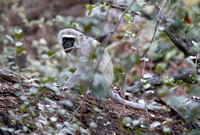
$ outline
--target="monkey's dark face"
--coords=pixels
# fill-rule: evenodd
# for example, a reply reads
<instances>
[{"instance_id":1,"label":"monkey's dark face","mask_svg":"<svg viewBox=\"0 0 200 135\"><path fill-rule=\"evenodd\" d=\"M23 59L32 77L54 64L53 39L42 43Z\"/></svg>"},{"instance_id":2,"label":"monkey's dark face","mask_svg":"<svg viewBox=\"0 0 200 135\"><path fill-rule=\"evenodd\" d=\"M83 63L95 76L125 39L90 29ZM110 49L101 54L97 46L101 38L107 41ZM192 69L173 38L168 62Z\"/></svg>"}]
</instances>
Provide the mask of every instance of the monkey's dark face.
<instances>
[{"instance_id":1,"label":"monkey's dark face","mask_svg":"<svg viewBox=\"0 0 200 135\"><path fill-rule=\"evenodd\" d=\"M62 44L65 51L67 53L71 52L71 51L73 48L75 41L75 39L70 37L71 38L67 37L63 37L63 44Z\"/></svg>"}]
</instances>

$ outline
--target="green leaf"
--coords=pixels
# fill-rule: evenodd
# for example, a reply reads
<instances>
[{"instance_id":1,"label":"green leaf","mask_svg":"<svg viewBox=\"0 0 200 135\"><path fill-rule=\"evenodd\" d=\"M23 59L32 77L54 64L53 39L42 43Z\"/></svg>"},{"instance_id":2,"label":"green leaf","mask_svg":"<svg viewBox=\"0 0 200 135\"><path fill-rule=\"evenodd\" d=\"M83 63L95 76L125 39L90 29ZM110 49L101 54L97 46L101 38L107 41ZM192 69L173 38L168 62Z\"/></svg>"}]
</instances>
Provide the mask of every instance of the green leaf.
<instances>
[{"instance_id":1,"label":"green leaf","mask_svg":"<svg viewBox=\"0 0 200 135\"><path fill-rule=\"evenodd\" d=\"M165 126L163 126L163 132L166 133L170 133L171 129L169 127Z\"/></svg>"},{"instance_id":2,"label":"green leaf","mask_svg":"<svg viewBox=\"0 0 200 135\"><path fill-rule=\"evenodd\" d=\"M92 107L94 110L95 111L101 113L103 111L94 105L92 105Z\"/></svg>"},{"instance_id":3,"label":"green leaf","mask_svg":"<svg viewBox=\"0 0 200 135\"><path fill-rule=\"evenodd\" d=\"M18 66L13 66L11 67L13 70L17 70L18 68Z\"/></svg>"},{"instance_id":4,"label":"green leaf","mask_svg":"<svg viewBox=\"0 0 200 135\"><path fill-rule=\"evenodd\" d=\"M60 101L60 103L70 107L73 107L73 102L70 100L63 100L65 101Z\"/></svg>"},{"instance_id":5,"label":"green leaf","mask_svg":"<svg viewBox=\"0 0 200 135\"><path fill-rule=\"evenodd\" d=\"M123 73L123 69L118 67L116 67L115 70L120 73Z\"/></svg>"},{"instance_id":6,"label":"green leaf","mask_svg":"<svg viewBox=\"0 0 200 135\"><path fill-rule=\"evenodd\" d=\"M90 31L91 30L91 26L89 25L88 25L84 27L84 31Z\"/></svg>"},{"instance_id":7,"label":"green leaf","mask_svg":"<svg viewBox=\"0 0 200 135\"><path fill-rule=\"evenodd\" d=\"M48 59L50 57L46 54L44 54L40 57L43 59Z\"/></svg>"},{"instance_id":8,"label":"green leaf","mask_svg":"<svg viewBox=\"0 0 200 135\"><path fill-rule=\"evenodd\" d=\"M197 95L195 96L200 96L200 89L197 87L193 86L190 88L189 89L187 92L187 93Z\"/></svg>"},{"instance_id":9,"label":"green leaf","mask_svg":"<svg viewBox=\"0 0 200 135\"><path fill-rule=\"evenodd\" d=\"M44 17L39 18L41 19L35 20L33 20L29 23L34 24L43 24L45 20Z\"/></svg>"},{"instance_id":10,"label":"green leaf","mask_svg":"<svg viewBox=\"0 0 200 135\"><path fill-rule=\"evenodd\" d=\"M10 36L8 35L4 36L12 42L10 43L14 43L14 39Z\"/></svg>"},{"instance_id":11,"label":"green leaf","mask_svg":"<svg viewBox=\"0 0 200 135\"><path fill-rule=\"evenodd\" d=\"M38 89L33 87L29 89L29 94L32 95L33 94L34 95L38 93Z\"/></svg>"},{"instance_id":12,"label":"green leaf","mask_svg":"<svg viewBox=\"0 0 200 135\"><path fill-rule=\"evenodd\" d=\"M137 48L133 46L131 46L132 51L133 50L137 50Z\"/></svg>"},{"instance_id":13,"label":"green leaf","mask_svg":"<svg viewBox=\"0 0 200 135\"><path fill-rule=\"evenodd\" d=\"M16 83L12 86L15 88L19 88L20 86L20 84L18 83Z\"/></svg>"},{"instance_id":14,"label":"green leaf","mask_svg":"<svg viewBox=\"0 0 200 135\"><path fill-rule=\"evenodd\" d=\"M13 61L9 62L8 61L7 65L14 65L16 63Z\"/></svg>"},{"instance_id":15,"label":"green leaf","mask_svg":"<svg viewBox=\"0 0 200 135\"><path fill-rule=\"evenodd\" d=\"M123 119L123 123L131 123L132 121L133 120L129 117L124 117Z\"/></svg>"},{"instance_id":16,"label":"green leaf","mask_svg":"<svg viewBox=\"0 0 200 135\"><path fill-rule=\"evenodd\" d=\"M79 126L78 125L77 123L73 123L72 126L73 129L77 130Z\"/></svg>"},{"instance_id":17,"label":"green leaf","mask_svg":"<svg viewBox=\"0 0 200 135\"><path fill-rule=\"evenodd\" d=\"M57 111L60 113L58 114L65 115L67 111L65 109L61 109Z\"/></svg>"},{"instance_id":18,"label":"green leaf","mask_svg":"<svg viewBox=\"0 0 200 135\"><path fill-rule=\"evenodd\" d=\"M129 14L125 14L125 17L128 21L130 17L130 15Z\"/></svg>"},{"instance_id":19,"label":"green leaf","mask_svg":"<svg viewBox=\"0 0 200 135\"><path fill-rule=\"evenodd\" d=\"M148 83L144 85L143 84L144 89L149 89L151 86L152 85Z\"/></svg>"},{"instance_id":20,"label":"green leaf","mask_svg":"<svg viewBox=\"0 0 200 135\"><path fill-rule=\"evenodd\" d=\"M71 26L75 29L82 31L84 30L84 28L82 24L76 22L72 22Z\"/></svg>"},{"instance_id":21,"label":"green leaf","mask_svg":"<svg viewBox=\"0 0 200 135\"><path fill-rule=\"evenodd\" d=\"M52 117L49 119L53 122L56 122L57 120L57 118L56 117Z\"/></svg>"},{"instance_id":22,"label":"green leaf","mask_svg":"<svg viewBox=\"0 0 200 135\"><path fill-rule=\"evenodd\" d=\"M25 104L21 104L20 107L21 110L24 111L29 111L26 109L26 105Z\"/></svg>"},{"instance_id":23,"label":"green leaf","mask_svg":"<svg viewBox=\"0 0 200 135\"><path fill-rule=\"evenodd\" d=\"M22 53L25 49L26 48L20 48L18 49L17 49L16 53L17 55Z\"/></svg>"},{"instance_id":24,"label":"green leaf","mask_svg":"<svg viewBox=\"0 0 200 135\"><path fill-rule=\"evenodd\" d=\"M88 4L84 6L89 10L88 15L89 16L90 16L94 7L95 6L91 5Z\"/></svg>"},{"instance_id":25,"label":"green leaf","mask_svg":"<svg viewBox=\"0 0 200 135\"><path fill-rule=\"evenodd\" d=\"M4 49L4 53L5 52L9 54L14 54L14 49L10 47L8 47Z\"/></svg>"},{"instance_id":26,"label":"green leaf","mask_svg":"<svg viewBox=\"0 0 200 135\"><path fill-rule=\"evenodd\" d=\"M140 122L140 120L133 120L132 122L133 126L135 126L139 124Z\"/></svg>"},{"instance_id":27,"label":"green leaf","mask_svg":"<svg viewBox=\"0 0 200 135\"><path fill-rule=\"evenodd\" d=\"M124 39L123 38L123 36L119 35L117 35L117 39L120 40Z\"/></svg>"},{"instance_id":28,"label":"green leaf","mask_svg":"<svg viewBox=\"0 0 200 135\"><path fill-rule=\"evenodd\" d=\"M97 124L95 122L91 122L90 125L90 127L95 128L97 127Z\"/></svg>"},{"instance_id":29,"label":"green leaf","mask_svg":"<svg viewBox=\"0 0 200 135\"><path fill-rule=\"evenodd\" d=\"M47 54L49 57L53 55L55 52L51 51L48 51Z\"/></svg>"},{"instance_id":30,"label":"green leaf","mask_svg":"<svg viewBox=\"0 0 200 135\"><path fill-rule=\"evenodd\" d=\"M143 78L147 78L145 79L150 78L153 76L151 75L153 74L147 73L143 75Z\"/></svg>"},{"instance_id":31,"label":"green leaf","mask_svg":"<svg viewBox=\"0 0 200 135\"><path fill-rule=\"evenodd\" d=\"M71 24L74 29L76 29L76 23L74 22Z\"/></svg>"},{"instance_id":32,"label":"green leaf","mask_svg":"<svg viewBox=\"0 0 200 135\"><path fill-rule=\"evenodd\" d=\"M139 60L143 60L147 62L149 61L149 58L144 57Z\"/></svg>"},{"instance_id":33,"label":"green leaf","mask_svg":"<svg viewBox=\"0 0 200 135\"><path fill-rule=\"evenodd\" d=\"M148 127L147 123L143 123L139 126L142 128L147 128Z\"/></svg>"},{"instance_id":34,"label":"green leaf","mask_svg":"<svg viewBox=\"0 0 200 135\"><path fill-rule=\"evenodd\" d=\"M22 42L18 41L14 44L18 47L21 46L24 44Z\"/></svg>"},{"instance_id":35,"label":"green leaf","mask_svg":"<svg viewBox=\"0 0 200 135\"><path fill-rule=\"evenodd\" d=\"M150 129L153 130L155 130L156 127L161 125L161 122L155 121L157 122L153 122L150 126Z\"/></svg>"},{"instance_id":36,"label":"green leaf","mask_svg":"<svg viewBox=\"0 0 200 135\"><path fill-rule=\"evenodd\" d=\"M16 29L14 30L15 34L15 38L19 39L23 37L23 30L21 29Z\"/></svg>"},{"instance_id":37,"label":"green leaf","mask_svg":"<svg viewBox=\"0 0 200 135\"><path fill-rule=\"evenodd\" d=\"M159 31L164 31L165 29L165 27L163 26L161 26L159 27L158 28Z\"/></svg>"}]
</instances>

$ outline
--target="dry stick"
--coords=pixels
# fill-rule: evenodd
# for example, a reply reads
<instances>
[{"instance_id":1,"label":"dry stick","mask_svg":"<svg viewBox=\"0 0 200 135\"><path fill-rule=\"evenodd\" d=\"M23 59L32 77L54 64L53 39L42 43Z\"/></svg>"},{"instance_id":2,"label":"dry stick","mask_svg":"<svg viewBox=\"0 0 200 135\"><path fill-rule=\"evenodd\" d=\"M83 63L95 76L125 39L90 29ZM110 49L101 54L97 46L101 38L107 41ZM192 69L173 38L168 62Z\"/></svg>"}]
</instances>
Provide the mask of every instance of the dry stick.
<instances>
[{"instance_id":1,"label":"dry stick","mask_svg":"<svg viewBox=\"0 0 200 135\"><path fill-rule=\"evenodd\" d=\"M20 76L17 76L17 78L19 82L20 86L19 86L22 92L22 95L25 96L25 92L23 87L22 86L22 80ZM18 68L17 69L17 73L20 74L18 61L17 58L17 54L15 50L14 56L16 65ZM16 48L15 49L16 51Z\"/></svg>"},{"instance_id":2,"label":"dry stick","mask_svg":"<svg viewBox=\"0 0 200 135\"><path fill-rule=\"evenodd\" d=\"M195 76L197 76L197 64L199 56L199 52L198 51L196 56L195 63Z\"/></svg>"},{"instance_id":3,"label":"dry stick","mask_svg":"<svg viewBox=\"0 0 200 135\"><path fill-rule=\"evenodd\" d=\"M140 58L140 59L144 57L149 50L154 40L156 32L157 32L157 29L159 25L159 23L157 22L154 32L152 39L149 46L145 51L141 57Z\"/></svg>"},{"instance_id":4,"label":"dry stick","mask_svg":"<svg viewBox=\"0 0 200 135\"><path fill-rule=\"evenodd\" d=\"M58 54L62 52L63 50L63 49L55 53L51 56L48 58L50 59L54 57ZM64 49L64 51L67 51L76 47L72 47Z\"/></svg>"},{"instance_id":5,"label":"dry stick","mask_svg":"<svg viewBox=\"0 0 200 135\"><path fill-rule=\"evenodd\" d=\"M82 105L82 102L78 107L74 112L75 113L72 113L71 117L66 121L69 122L76 113L77 113L79 109Z\"/></svg>"},{"instance_id":6,"label":"dry stick","mask_svg":"<svg viewBox=\"0 0 200 135\"><path fill-rule=\"evenodd\" d=\"M86 100L87 94L86 90L87 91L86 89L84 95L83 100L81 106L80 114L78 126L77 135L81 134L80 133L80 126L82 119L83 114L84 106Z\"/></svg>"},{"instance_id":7,"label":"dry stick","mask_svg":"<svg viewBox=\"0 0 200 135\"><path fill-rule=\"evenodd\" d=\"M124 78L123 80L124 74L122 74L121 77L121 89L122 87L121 91L121 95L123 98L124 99L125 99L125 95L123 90L124 86ZM124 102L123 102L121 114L121 118L120 116L121 120L123 120L124 114L125 105ZM123 134L123 127L121 123L120 126L120 134Z\"/></svg>"},{"instance_id":8,"label":"dry stick","mask_svg":"<svg viewBox=\"0 0 200 135\"><path fill-rule=\"evenodd\" d=\"M155 27L153 36L150 44L148 48L147 49L140 58L140 59L144 57L149 50L154 40L157 30L159 24L157 21L156 27ZM145 109L148 114L149 114L149 113L147 109L146 99L145 92L143 92L143 96L145 103ZM143 75L145 67L145 59L144 62L144 66L142 71L142 75Z\"/></svg>"},{"instance_id":9,"label":"dry stick","mask_svg":"<svg viewBox=\"0 0 200 135\"><path fill-rule=\"evenodd\" d=\"M55 53L51 56L48 58L51 59L57 55L58 54L62 52L63 50L63 49Z\"/></svg>"},{"instance_id":10,"label":"dry stick","mask_svg":"<svg viewBox=\"0 0 200 135\"><path fill-rule=\"evenodd\" d=\"M108 10L106 14L106 17L105 18L102 26L104 26L106 22L109 11L111 7L112 6L108 6Z\"/></svg>"},{"instance_id":11,"label":"dry stick","mask_svg":"<svg viewBox=\"0 0 200 135\"><path fill-rule=\"evenodd\" d=\"M109 34L106 40L106 43L104 44L107 44L109 39L110 39L111 34L113 34L116 30L120 23L123 17L127 12L130 7L130 6L126 8L123 13L119 20L111 32L109 32ZM130 4L131 6L135 1L135 0Z\"/></svg>"}]
</instances>

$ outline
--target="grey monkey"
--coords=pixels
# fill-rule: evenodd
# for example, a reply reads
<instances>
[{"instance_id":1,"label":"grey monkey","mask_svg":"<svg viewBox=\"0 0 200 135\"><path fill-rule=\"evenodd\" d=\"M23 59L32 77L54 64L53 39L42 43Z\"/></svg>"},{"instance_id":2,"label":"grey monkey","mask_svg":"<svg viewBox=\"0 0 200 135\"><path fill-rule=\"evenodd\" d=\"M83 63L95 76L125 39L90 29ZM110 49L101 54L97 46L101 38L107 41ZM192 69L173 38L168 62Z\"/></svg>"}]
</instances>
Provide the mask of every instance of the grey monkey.
<instances>
[{"instance_id":1,"label":"grey monkey","mask_svg":"<svg viewBox=\"0 0 200 135\"><path fill-rule=\"evenodd\" d=\"M61 88L62 90L69 89L73 86L73 84L83 77L89 74L92 70L96 70L97 76L95 73L91 78L92 89L97 90L98 92L99 88L102 88L106 91L109 97L116 102L122 104L124 104L133 108L138 109L144 109L146 108L150 110L162 110L160 109L166 110L166 107L151 106L143 104L137 103L133 103L133 102L122 99L118 94L114 93L111 87L114 79L113 66L111 58L108 52L107 53L107 48L104 49L101 58L97 58L96 62L94 62L94 65L92 69L87 65L89 65L88 61L89 61L90 56L98 51L98 45L100 44L98 41L91 37L87 37L80 32L76 30L69 28L60 31L58 35L58 40L59 44L63 47L66 53L71 53L69 52L74 51L76 56L79 58L83 57L87 59L84 61L79 62L79 65L76 70L73 74ZM97 77L99 75L102 77Z\"/></svg>"},{"instance_id":2,"label":"grey monkey","mask_svg":"<svg viewBox=\"0 0 200 135\"><path fill-rule=\"evenodd\" d=\"M97 45L98 47L99 43L99 42L94 39L93 38L84 36L82 33L73 29L64 29L59 32L58 36L59 44L62 45L66 53L71 53L69 52L74 51L76 57L77 55L79 59L84 57L87 60L84 62L80 62L78 67L74 74L69 78L62 88L63 90L67 88L71 88L75 82L79 80L80 78L85 76L92 71L96 69L96 73L95 73L90 81L92 81L92 89L97 91L94 92L97 93L102 93L109 92L106 90L110 89L113 81L114 76L113 71L113 65L110 56L107 51L106 48L103 52L101 59L102 60L98 59L93 63L93 65L92 69L90 68L88 63L89 59L93 52L94 53L98 51ZM98 89L105 90L104 92L99 92Z\"/></svg>"}]
</instances>

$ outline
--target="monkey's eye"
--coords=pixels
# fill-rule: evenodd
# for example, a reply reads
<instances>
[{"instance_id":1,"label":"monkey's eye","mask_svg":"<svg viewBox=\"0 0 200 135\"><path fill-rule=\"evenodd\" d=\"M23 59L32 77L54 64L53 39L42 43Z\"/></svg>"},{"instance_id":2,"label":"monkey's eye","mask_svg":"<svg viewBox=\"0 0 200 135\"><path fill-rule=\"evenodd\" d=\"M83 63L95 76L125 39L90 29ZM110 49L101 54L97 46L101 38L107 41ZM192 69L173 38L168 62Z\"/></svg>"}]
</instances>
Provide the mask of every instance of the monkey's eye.
<instances>
[{"instance_id":1,"label":"monkey's eye","mask_svg":"<svg viewBox=\"0 0 200 135\"><path fill-rule=\"evenodd\" d=\"M64 37L63 40L63 44L67 43L70 44L68 43L73 44L74 44L75 40L76 39L72 38Z\"/></svg>"},{"instance_id":2,"label":"monkey's eye","mask_svg":"<svg viewBox=\"0 0 200 135\"><path fill-rule=\"evenodd\" d=\"M83 35L79 35L79 36L82 40L83 36Z\"/></svg>"}]
</instances>

